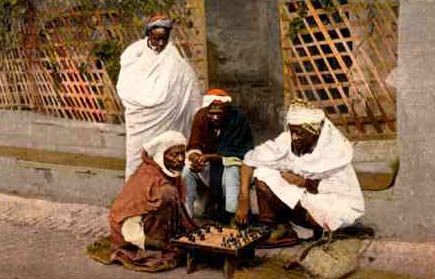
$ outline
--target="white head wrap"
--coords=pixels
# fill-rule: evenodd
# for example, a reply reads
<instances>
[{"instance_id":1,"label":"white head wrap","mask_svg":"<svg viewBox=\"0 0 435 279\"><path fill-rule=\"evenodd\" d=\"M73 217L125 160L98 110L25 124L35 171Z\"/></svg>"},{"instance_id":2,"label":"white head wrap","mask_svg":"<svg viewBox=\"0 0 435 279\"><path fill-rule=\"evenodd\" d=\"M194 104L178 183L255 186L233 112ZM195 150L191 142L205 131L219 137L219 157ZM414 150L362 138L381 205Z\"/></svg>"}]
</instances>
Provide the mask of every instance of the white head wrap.
<instances>
[{"instance_id":1,"label":"white head wrap","mask_svg":"<svg viewBox=\"0 0 435 279\"><path fill-rule=\"evenodd\" d=\"M170 177L174 177L179 176L182 172L177 172L171 171L167 169L164 163L164 153L170 148L177 145L186 145L187 141L185 137L181 133L173 131L167 131L154 138L150 141L144 144L143 143L143 147L150 157L152 157L155 162L159 165L164 173Z\"/></svg>"},{"instance_id":2,"label":"white head wrap","mask_svg":"<svg viewBox=\"0 0 435 279\"><path fill-rule=\"evenodd\" d=\"M204 94L203 99L202 107L207 107L214 102L217 101L224 103L227 102L231 102L232 100L231 96L228 93L228 92L222 89L213 89L209 90Z\"/></svg>"},{"instance_id":3,"label":"white head wrap","mask_svg":"<svg viewBox=\"0 0 435 279\"><path fill-rule=\"evenodd\" d=\"M145 33L147 34L150 30L154 28L158 28L163 27L163 28L172 29L172 23L171 19L166 16L161 15L157 15L149 19L145 26Z\"/></svg>"},{"instance_id":4,"label":"white head wrap","mask_svg":"<svg viewBox=\"0 0 435 279\"><path fill-rule=\"evenodd\" d=\"M320 131L320 126L321 122L325 119L325 114L322 109L315 108L311 106L306 102L301 100L295 99L291 104L288 111L286 119L286 123L292 125L299 125L301 126L310 132L314 134L319 135Z\"/></svg>"}]
</instances>

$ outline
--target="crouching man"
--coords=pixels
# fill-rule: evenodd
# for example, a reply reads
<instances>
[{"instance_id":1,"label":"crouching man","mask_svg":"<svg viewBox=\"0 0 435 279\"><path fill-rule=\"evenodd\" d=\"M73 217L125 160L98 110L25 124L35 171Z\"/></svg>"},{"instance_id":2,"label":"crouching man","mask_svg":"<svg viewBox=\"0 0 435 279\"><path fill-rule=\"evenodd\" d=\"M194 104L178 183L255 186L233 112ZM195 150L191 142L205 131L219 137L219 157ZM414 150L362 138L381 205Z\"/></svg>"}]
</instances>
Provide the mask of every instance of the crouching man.
<instances>
[{"instance_id":1,"label":"crouching man","mask_svg":"<svg viewBox=\"0 0 435 279\"><path fill-rule=\"evenodd\" d=\"M189 217L185 208L185 192L180 176L184 165L186 140L182 134L172 131L168 131L158 136L143 146L145 150L142 154L143 162L127 181L111 207L109 217L110 231L113 251L112 256L112 261L128 262L134 265L143 267L143 271L157 271L174 268L178 262L178 251L170 246L170 238L176 233L193 230L196 226ZM154 253L145 249L149 247L160 250L162 253Z\"/></svg>"},{"instance_id":2,"label":"crouching man","mask_svg":"<svg viewBox=\"0 0 435 279\"><path fill-rule=\"evenodd\" d=\"M203 108L196 113L194 120L186 154L187 162L183 175L187 188L187 207L192 215L194 214L194 202L197 197L197 189L200 184L206 185L211 191L211 200L217 203L217 206L207 207L210 217L215 218L223 217L228 221L229 217L235 213L237 205L237 199L239 192L239 177L242 161L247 151L253 148L253 138L249 121L241 110L231 104L231 98L226 91L219 89L213 89L206 92L203 98Z\"/></svg>"},{"instance_id":3,"label":"crouching man","mask_svg":"<svg viewBox=\"0 0 435 279\"><path fill-rule=\"evenodd\" d=\"M286 130L274 140L262 144L246 154L241 169L241 185L236 220L240 224L246 224L249 207L249 192L252 176L254 178L258 203L260 221L268 224L276 228L271 237L271 241L277 241L292 232L288 228L289 221L311 228L318 232L323 230L332 231L354 224L355 220L363 215L365 210L362 192L351 162L353 154L352 145L326 117L323 111L312 107L302 100L294 100L290 106L286 119Z\"/></svg>"}]
</instances>

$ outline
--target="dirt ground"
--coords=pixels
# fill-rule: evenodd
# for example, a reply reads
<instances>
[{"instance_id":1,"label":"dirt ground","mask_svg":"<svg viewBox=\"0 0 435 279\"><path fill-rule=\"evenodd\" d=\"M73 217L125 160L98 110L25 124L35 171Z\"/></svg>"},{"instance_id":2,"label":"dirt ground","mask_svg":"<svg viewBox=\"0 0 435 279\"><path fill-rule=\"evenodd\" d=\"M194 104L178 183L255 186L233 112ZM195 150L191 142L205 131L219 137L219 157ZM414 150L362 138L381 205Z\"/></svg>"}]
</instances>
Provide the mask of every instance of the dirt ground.
<instances>
[{"instance_id":1,"label":"dirt ground","mask_svg":"<svg viewBox=\"0 0 435 279\"><path fill-rule=\"evenodd\" d=\"M71 233L40 229L33 228L25 226L14 225L4 222L0 222L0 244L2 253L0 255L0 279L11 279L70 279L105 278L118 279L131 278L129 279L142 278L160 278L177 279L186 276L186 271L184 266L168 272L152 274L146 274L125 270L121 266L113 265L108 266L100 264L86 257L84 252L85 248L91 241L91 237L78 236ZM187 276L192 279L215 278L223 278L221 270L211 268L203 265L198 271Z\"/></svg>"},{"instance_id":2,"label":"dirt ground","mask_svg":"<svg viewBox=\"0 0 435 279\"><path fill-rule=\"evenodd\" d=\"M117 279L132 278L168 278L205 279L224 278L221 268L217 265L212 266L202 263L196 272L186 275L186 270L183 266L167 272L153 274L128 271L117 265L103 265L88 258L85 254L85 247L98 237L107 234L107 208L93 206L81 204L65 204L0 194L0 279L52 279L63 278L67 279L104 278ZM434 278L433 267L435 263L435 245L428 243L416 244L377 240L370 243L364 255L362 263L363 269L352 275L349 279L403 279ZM297 253L300 247L296 246L292 248L280 249L258 250L256 255L269 257L278 256L288 256ZM249 277L237 278L263 278L254 276L266 265L262 265L248 271ZM303 279L304 277L286 277L285 278ZM280 266L275 270L282 270ZM409 272L415 276L407 275ZM420 275L430 275L425 277Z\"/></svg>"}]
</instances>

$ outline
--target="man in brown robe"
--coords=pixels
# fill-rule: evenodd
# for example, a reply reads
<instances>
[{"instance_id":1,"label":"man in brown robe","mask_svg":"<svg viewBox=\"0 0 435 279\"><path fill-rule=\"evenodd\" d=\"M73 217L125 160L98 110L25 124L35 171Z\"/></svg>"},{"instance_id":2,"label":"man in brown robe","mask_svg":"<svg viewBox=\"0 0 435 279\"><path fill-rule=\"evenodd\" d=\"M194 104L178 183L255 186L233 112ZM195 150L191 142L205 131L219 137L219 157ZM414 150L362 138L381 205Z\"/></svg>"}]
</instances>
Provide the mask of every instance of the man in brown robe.
<instances>
[{"instance_id":1,"label":"man in brown robe","mask_svg":"<svg viewBox=\"0 0 435 279\"><path fill-rule=\"evenodd\" d=\"M168 131L158 136L143 146L145 150L142 154L143 162L125 184L111 208L109 216L110 231L113 251L112 260L139 266L142 271L159 271L174 268L178 262L178 251L170 245L170 237L177 233L194 229L196 225L189 217L184 206L185 192L180 175L184 165L186 140L182 134L172 131ZM149 250L148 248L159 249L158 253Z\"/></svg>"}]
</instances>

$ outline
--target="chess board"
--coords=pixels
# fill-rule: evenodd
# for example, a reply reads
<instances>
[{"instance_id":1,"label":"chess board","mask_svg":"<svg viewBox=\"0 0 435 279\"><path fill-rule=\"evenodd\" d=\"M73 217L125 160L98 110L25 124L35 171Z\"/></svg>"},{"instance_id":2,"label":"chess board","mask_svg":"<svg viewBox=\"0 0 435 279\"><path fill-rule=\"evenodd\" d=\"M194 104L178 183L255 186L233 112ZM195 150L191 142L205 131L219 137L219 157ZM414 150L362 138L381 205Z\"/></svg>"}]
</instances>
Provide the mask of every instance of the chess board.
<instances>
[{"instance_id":1,"label":"chess board","mask_svg":"<svg viewBox=\"0 0 435 279\"><path fill-rule=\"evenodd\" d=\"M269 231L262 229L254 229L250 228L243 230L241 230L234 228L223 227L218 225L205 225L195 231L185 234L179 235L170 240L172 244L179 247L204 250L233 255L238 255L240 251L254 248L255 244L263 240L269 236Z\"/></svg>"}]
</instances>

